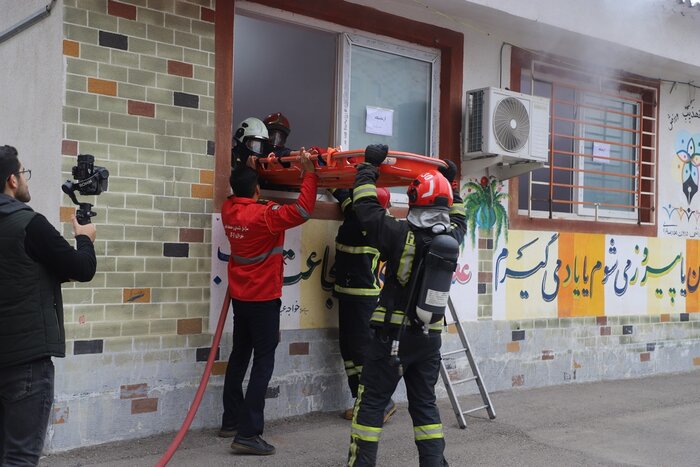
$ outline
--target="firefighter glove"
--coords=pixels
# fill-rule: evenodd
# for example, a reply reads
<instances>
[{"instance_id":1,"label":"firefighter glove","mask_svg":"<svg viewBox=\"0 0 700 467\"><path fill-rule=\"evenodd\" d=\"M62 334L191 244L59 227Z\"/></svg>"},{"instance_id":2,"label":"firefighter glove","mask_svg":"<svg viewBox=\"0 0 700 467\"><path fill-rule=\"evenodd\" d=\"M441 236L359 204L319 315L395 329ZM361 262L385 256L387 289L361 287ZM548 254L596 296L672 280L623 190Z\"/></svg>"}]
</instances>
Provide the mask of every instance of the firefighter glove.
<instances>
[{"instance_id":1,"label":"firefighter glove","mask_svg":"<svg viewBox=\"0 0 700 467\"><path fill-rule=\"evenodd\" d=\"M388 146L383 144L371 144L366 147L364 155L365 157L365 161L377 167L380 166L385 159L387 155L388 150Z\"/></svg>"},{"instance_id":2,"label":"firefighter glove","mask_svg":"<svg viewBox=\"0 0 700 467\"><path fill-rule=\"evenodd\" d=\"M454 180L457 173L457 169L456 165L453 161L449 160L445 160L447 167L441 167L437 170L445 177L451 185Z\"/></svg>"}]
</instances>

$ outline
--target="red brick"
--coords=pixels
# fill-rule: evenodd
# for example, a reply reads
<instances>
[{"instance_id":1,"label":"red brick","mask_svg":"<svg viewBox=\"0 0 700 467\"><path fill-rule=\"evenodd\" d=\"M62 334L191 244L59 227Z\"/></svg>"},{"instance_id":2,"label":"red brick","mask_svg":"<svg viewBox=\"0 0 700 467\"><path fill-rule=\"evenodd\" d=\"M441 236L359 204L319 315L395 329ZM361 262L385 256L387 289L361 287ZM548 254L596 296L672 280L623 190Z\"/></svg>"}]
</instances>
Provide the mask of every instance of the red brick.
<instances>
[{"instance_id":1,"label":"red brick","mask_svg":"<svg viewBox=\"0 0 700 467\"><path fill-rule=\"evenodd\" d=\"M542 353L542 360L554 360L555 357L554 352L555 351L549 350L543 350Z\"/></svg>"},{"instance_id":2,"label":"red brick","mask_svg":"<svg viewBox=\"0 0 700 467\"><path fill-rule=\"evenodd\" d=\"M487 239L480 238L478 241L478 249L487 249L488 247L488 243Z\"/></svg>"},{"instance_id":3,"label":"red brick","mask_svg":"<svg viewBox=\"0 0 700 467\"><path fill-rule=\"evenodd\" d=\"M214 363L212 367L212 375L216 376L219 375L225 375L227 367L228 362L222 361L220 362L214 362Z\"/></svg>"},{"instance_id":4,"label":"red brick","mask_svg":"<svg viewBox=\"0 0 700 467\"><path fill-rule=\"evenodd\" d=\"M196 334L200 334L202 331L202 318L191 318L189 319L179 319L177 322L177 335Z\"/></svg>"},{"instance_id":5,"label":"red brick","mask_svg":"<svg viewBox=\"0 0 700 467\"><path fill-rule=\"evenodd\" d=\"M694 357L693 360L693 365L696 366L700 366L700 357Z\"/></svg>"},{"instance_id":6,"label":"red brick","mask_svg":"<svg viewBox=\"0 0 700 467\"><path fill-rule=\"evenodd\" d=\"M493 280L493 276L491 272L479 272L478 275L478 282L481 283L489 283Z\"/></svg>"},{"instance_id":7,"label":"red brick","mask_svg":"<svg viewBox=\"0 0 700 467\"><path fill-rule=\"evenodd\" d=\"M88 77L88 92L91 93L101 94L105 95L116 96L117 92L117 85L116 81L99 79L98 78Z\"/></svg>"},{"instance_id":8,"label":"red brick","mask_svg":"<svg viewBox=\"0 0 700 467\"><path fill-rule=\"evenodd\" d=\"M132 115L136 115L154 118L155 116L155 104L140 101L128 100L128 114Z\"/></svg>"},{"instance_id":9,"label":"red brick","mask_svg":"<svg viewBox=\"0 0 700 467\"><path fill-rule=\"evenodd\" d=\"M141 384L121 385L120 388L120 399L129 399L146 398L148 394L148 383L139 383Z\"/></svg>"},{"instance_id":10,"label":"red brick","mask_svg":"<svg viewBox=\"0 0 700 467\"><path fill-rule=\"evenodd\" d=\"M648 352L642 352L644 353L640 353L640 361L642 362L646 362L650 361L650 353Z\"/></svg>"},{"instance_id":11,"label":"red brick","mask_svg":"<svg viewBox=\"0 0 700 467\"><path fill-rule=\"evenodd\" d=\"M215 176L215 172L212 170L200 170L200 180L199 178L200 183L205 184L209 184L213 185L214 184Z\"/></svg>"},{"instance_id":12,"label":"red brick","mask_svg":"<svg viewBox=\"0 0 700 467\"><path fill-rule=\"evenodd\" d=\"M151 303L151 288L123 288L123 303Z\"/></svg>"},{"instance_id":13,"label":"red brick","mask_svg":"<svg viewBox=\"0 0 700 467\"><path fill-rule=\"evenodd\" d=\"M507 352L519 352L520 350L520 345L519 341L513 341L515 342L511 342L507 343L506 348Z\"/></svg>"},{"instance_id":14,"label":"red brick","mask_svg":"<svg viewBox=\"0 0 700 467\"><path fill-rule=\"evenodd\" d=\"M108 14L114 16L132 20L136 20L136 15L137 11L135 6L122 3L111 0L108 0Z\"/></svg>"},{"instance_id":15,"label":"red brick","mask_svg":"<svg viewBox=\"0 0 700 467\"><path fill-rule=\"evenodd\" d=\"M75 208L73 207L60 207L60 221L63 222L71 222L72 217L75 213Z\"/></svg>"},{"instance_id":16,"label":"red brick","mask_svg":"<svg viewBox=\"0 0 700 467\"><path fill-rule=\"evenodd\" d=\"M205 7L201 7L201 12L200 17L202 21L205 21L213 23L215 22L215 11L211 9Z\"/></svg>"},{"instance_id":17,"label":"red brick","mask_svg":"<svg viewBox=\"0 0 700 467\"><path fill-rule=\"evenodd\" d=\"M204 229L181 228L179 232L179 242L204 242Z\"/></svg>"},{"instance_id":18,"label":"red brick","mask_svg":"<svg viewBox=\"0 0 700 467\"><path fill-rule=\"evenodd\" d=\"M135 399L131 401L131 414L139 414L143 413L156 412L158 407L158 398L145 398L143 399Z\"/></svg>"},{"instance_id":19,"label":"red brick","mask_svg":"<svg viewBox=\"0 0 700 467\"><path fill-rule=\"evenodd\" d=\"M520 375L516 375L512 376L512 387L524 386L525 382L525 378L522 374Z\"/></svg>"},{"instance_id":20,"label":"red brick","mask_svg":"<svg viewBox=\"0 0 700 467\"><path fill-rule=\"evenodd\" d=\"M213 185L196 184L192 184L191 189L191 196L194 198L199 198L212 199L214 195L214 189Z\"/></svg>"},{"instance_id":21,"label":"red brick","mask_svg":"<svg viewBox=\"0 0 700 467\"><path fill-rule=\"evenodd\" d=\"M62 143L61 154L64 155L77 155L78 153L78 143L77 141L67 140L63 140Z\"/></svg>"},{"instance_id":22,"label":"red brick","mask_svg":"<svg viewBox=\"0 0 700 467\"><path fill-rule=\"evenodd\" d=\"M309 342L294 342L289 344L289 355L309 355Z\"/></svg>"},{"instance_id":23,"label":"red brick","mask_svg":"<svg viewBox=\"0 0 700 467\"><path fill-rule=\"evenodd\" d=\"M79 43L74 41L63 39L63 54L67 56L79 57L80 47Z\"/></svg>"},{"instance_id":24,"label":"red brick","mask_svg":"<svg viewBox=\"0 0 700 467\"><path fill-rule=\"evenodd\" d=\"M597 316L596 318L596 322L598 326L606 326L607 324L607 317L605 316Z\"/></svg>"},{"instance_id":25,"label":"red brick","mask_svg":"<svg viewBox=\"0 0 700 467\"><path fill-rule=\"evenodd\" d=\"M660 317L660 322L669 322L670 320L670 314L661 314Z\"/></svg>"},{"instance_id":26,"label":"red brick","mask_svg":"<svg viewBox=\"0 0 700 467\"><path fill-rule=\"evenodd\" d=\"M193 66L190 64L173 60L168 60L168 73L171 74L186 77L193 77Z\"/></svg>"},{"instance_id":27,"label":"red brick","mask_svg":"<svg viewBox=\"0 0 700 467\"><path fill-rule=\"evenodd\" d=\"M600 327L600 335L603 336L610 336L611 334L611 327L609 326L604 326Z\"/></svg>"}]
</instances>

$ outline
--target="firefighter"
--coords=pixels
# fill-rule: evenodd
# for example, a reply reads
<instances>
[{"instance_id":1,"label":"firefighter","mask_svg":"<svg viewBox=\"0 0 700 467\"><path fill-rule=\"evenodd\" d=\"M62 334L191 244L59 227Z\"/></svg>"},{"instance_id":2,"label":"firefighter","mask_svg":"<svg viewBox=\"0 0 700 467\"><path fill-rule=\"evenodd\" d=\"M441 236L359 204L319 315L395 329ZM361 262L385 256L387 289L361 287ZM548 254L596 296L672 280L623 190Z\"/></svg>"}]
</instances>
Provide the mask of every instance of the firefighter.
<instances>
[{"instance_id":1,"label":"firefighter","mask_svg":"<svg viewBox=\"0 0 700 467\"><path fill-rule=\"evenodd\" d=\"M449 235L461 244L466 230L465 213L459 193L450 186L456 175L456 167L451 161L446 169L428 171L416 178L408 187L409 211L405 220L398 220L388 215L378 202L375 183L379 175L378 167L387 156L387 145L369 145L365 151L365 162L359 165L353 191L354 209L363 226L372 237L379 239L378 250L386 259L385 279L377 307L370 320L372 335L364 364L354 410L348 459L348 466L375 466L384 410L402 376L405 382L420 466L428 467L449 465L443 456L445 444L434 388L439 374L442 322L420 327L411 318L411 293L415 291L414 285L421 276L421 259L433 238L440 234ZM394 342L399 344L397 357L391 355Z\"/></svg>"},{"instance_id":2,"label":"firefighter","mask_svg":"<svg viewBox=\"0 0 700 467\"><path fill-rule=\"evenodd\" d=\"M366 350L369 343L369 320L376 306L380 290L379 277L380 255L375 246L377 241L369 236L363 230L353 209L351 193L349 189L334 189L330 191L338 201L345 219L339 228L336 238L334 295L339 301L339 345L352 398L356 398ZM390 191L385 188L377 188L377 197L382 208L387 209L390 203ZM385 411L384 422L388 421L397 408L391 400ZM349 408L342 413L343 419L352 420L353 408Z\"/></svg>"},{"instance_id":3,"label":"firefighter","mask_svg":"<svg viewBox=\"0 0 700 467\"><path fill-rule=\"evenodd\" d=\"M291 131L289 120L280 112L276 112L267 116L263 121L268 132L268 139L269 143L268 152L272 152L278 157L288 156L292 150L286 147L286 141Z\"/></svg>"},{"instance_id":4,"label":"firefighter","mask_svg":"<svg viewBox=\"0 0 700 467\"><path fill-rule=\"evenodd\" d=\"M250 156L260 157L264 155L269 142L268 131L264 123L259 119L254 117L250 117L243 120L233 135L231 161L232 169L240 164L245 166L247 161Z\"/></svg>"},{"instance_id":5,"label":"firefighter","mask_svg":"<svg viewBox=\"0 0 700 467\"><path fill-rule=\"evenodd\" d=\"M315 205L318 176L307 152L302 148L300 152L300 163L303 174L300 194L295 203L282 205L259 200L260 192L255 157L248 157L245 165L239 165L231 172L230 183L233 193L222 205L222 221L231 251L228 266L228 285L233 311L233 344L225 376L223 394L224 411L219 437L235 437L230 447L236 452L259 455L273 455L276 449L263 439L265 397L274 367L274 354L279 341L280 312L283 281L283 247L286 230L299 225L309 219ZM253 363L245 395L241 387L252 355Z\"/></svg>"}]
</instances>

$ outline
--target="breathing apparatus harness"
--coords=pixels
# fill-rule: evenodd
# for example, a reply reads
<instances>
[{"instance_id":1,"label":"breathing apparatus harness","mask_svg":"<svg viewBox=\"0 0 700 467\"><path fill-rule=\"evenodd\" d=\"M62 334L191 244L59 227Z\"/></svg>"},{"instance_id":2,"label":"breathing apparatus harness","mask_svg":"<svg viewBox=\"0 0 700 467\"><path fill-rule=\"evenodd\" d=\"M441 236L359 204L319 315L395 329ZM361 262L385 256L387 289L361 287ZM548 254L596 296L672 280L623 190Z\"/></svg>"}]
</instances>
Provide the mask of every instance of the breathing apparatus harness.
<instances>
[{"instance_id":1,"label":"breathing apparatus harness","mask_svg":"<svg viewBox=\"0 0 700 467\"><path fill-rule=\"evenodd\" d=\"M459 243L452 236L445 234L446 230L443 225L437 225L432 228L433 234L418 231L417 253L418 261L411 275L409 290L409 298L404 316L396 336L392 341L390 356L391 365L397 367L399 375L403 376L403 368L399 355L399 350L401 338L405 329L408 325L420 327L424 335L428 336L430 325L445 319L445 308L448 302L453 273L456 269L459 252ZM385 316L385 326L390 322L391 313L387 312Z\"/></svg>"}]
</instances>

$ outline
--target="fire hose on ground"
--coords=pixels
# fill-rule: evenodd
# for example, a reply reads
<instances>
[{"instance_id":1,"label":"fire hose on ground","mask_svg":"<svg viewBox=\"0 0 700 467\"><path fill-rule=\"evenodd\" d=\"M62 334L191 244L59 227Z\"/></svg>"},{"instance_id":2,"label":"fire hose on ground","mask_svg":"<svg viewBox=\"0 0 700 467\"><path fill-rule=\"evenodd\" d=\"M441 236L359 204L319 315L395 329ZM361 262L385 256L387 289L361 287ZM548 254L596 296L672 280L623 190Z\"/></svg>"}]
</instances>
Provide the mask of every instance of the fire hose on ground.
<instances>
[{"instance_id":1,"label":"fire hose on ground","mask_svg":"<svg viewBox=\"0 0 700 467\"><path fill-rule=\"evenodd\" d=\"M199 407L207 386L219 345L227 315L230 301L230 296L227 288L226 294L223 302L216 330L212 342L207 362L200 383L189 410L182 424L180 429L166 451L157 463L155 467L163 467L167 465L180 445L189 429Z\"/></svg>"}]
</instances>

